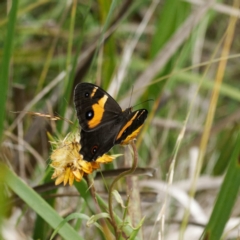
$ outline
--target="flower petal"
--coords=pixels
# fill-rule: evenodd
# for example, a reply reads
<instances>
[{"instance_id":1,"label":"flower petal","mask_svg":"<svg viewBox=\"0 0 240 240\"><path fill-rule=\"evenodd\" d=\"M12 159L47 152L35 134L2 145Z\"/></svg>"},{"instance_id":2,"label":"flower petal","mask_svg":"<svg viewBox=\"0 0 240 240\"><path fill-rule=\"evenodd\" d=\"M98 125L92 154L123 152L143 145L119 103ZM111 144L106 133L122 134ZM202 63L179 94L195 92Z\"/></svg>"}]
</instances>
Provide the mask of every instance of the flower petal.
<instances>
[{"instance_id":1,"label":"flower petal","mask_svg":"<svg viewBox=\"0 0 240 240\"><path fill-rule=\"evenodd\" d=\"M78 161L79 164L84 172L88 174L92 173L92 164L91 163L84 160L80 160L82 161Z\"/></svg>"},{"instance_id":2,"label":"flower petal","mask_svg":"<svg viewBox=\"0 0 240 240\"><path fill-rule=\"evenodd\" d=\"M55 185L58 185L62 183L64 179L64 174L61 174L60 177L59 175L55 181Z\"/></svg>"},{"instance_id":3,"label":"flower petal","mask_svg":"<svg viewBox=\"0 0 240 240\"><path fill-rule=\"evenodd\" d=\"M67 167L64 174L64 182L63 180L64 185L64 187L67 183L69 179L70 175L70 171L71 171L69 167Z\"/></svg>"},{"instance_id":4,"label":"flower petal","mask_svg":"<svg viewBox=\"0 0 240 240\"><path fill-rule=\"evenodd\" d=\"M72 186L74 181L74 176L73 172L70 172L69 177L69 185Z\"/></svg>"},{"instance_id":5,"label":"flower petal","mask_svg":"<svg viewBox=\"0 0 240 240\"><path fill-rule=\"evenodd\" d=\"M105 163L112 162L115 158L112 156L105 154L103 156L98 158L96 161L97 162L101 163Z\"/></svg>"},{"instance_id":6,"label":"flower petal","mask_svg":"<svg viewBox=\"0 0 240 240\"><path fill-rule=\"evenodd\" d=\"M77 169L73 171L74 177L75 175L76 181L80 180L79 181L82 179L83 175L83 171L81 171L78 169Z\"/></svg>"}]
</instances>

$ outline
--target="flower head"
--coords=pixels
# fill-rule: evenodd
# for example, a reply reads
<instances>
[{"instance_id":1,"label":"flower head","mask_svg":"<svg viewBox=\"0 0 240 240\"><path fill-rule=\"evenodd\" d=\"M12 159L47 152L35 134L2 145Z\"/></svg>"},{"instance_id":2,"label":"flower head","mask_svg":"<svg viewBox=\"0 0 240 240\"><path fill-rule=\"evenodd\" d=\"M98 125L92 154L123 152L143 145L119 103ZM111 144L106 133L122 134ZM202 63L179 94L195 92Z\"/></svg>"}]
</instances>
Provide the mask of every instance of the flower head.
<instances>
[{"instance_id":1,"label":"flower head","mask_svg":"<svg viewBox=\"0 0 240 240\"><path fill-rule=\"evenodd\" d=\"M75 179L79 183L85 174L90 174L95 170L100 168L100 163L108 163L115 159L116 157L104 154L103 156L98 158L95 162L88 162L84 160L82 156L79 152L81 147L79 141L79 136L72 134L68 134L63 141L55 142L51 144L56 146L55 150L52 153L50 157L52 161L50 165L54 168L54 172L51 179L56 179L55 184L57 185L63 182L64 186L68 183L72 186Z\"/></svg>"}]
</instances>

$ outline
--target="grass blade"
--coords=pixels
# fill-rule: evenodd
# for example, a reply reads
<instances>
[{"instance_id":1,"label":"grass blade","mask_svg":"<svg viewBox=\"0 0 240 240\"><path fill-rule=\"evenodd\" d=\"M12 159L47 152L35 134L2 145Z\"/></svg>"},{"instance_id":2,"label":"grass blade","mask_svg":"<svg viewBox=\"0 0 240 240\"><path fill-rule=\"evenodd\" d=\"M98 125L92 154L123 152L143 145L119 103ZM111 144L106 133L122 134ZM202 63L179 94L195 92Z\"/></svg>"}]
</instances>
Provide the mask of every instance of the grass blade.
<instances>
[{"instance_id":1,"label":"grass blade","mask_svg":"<svg viewBox=\"0 0 240 240\"><path fill-rule=\"evenodd\" d=\"M13 42L14 36L14 32L17 14L18 4L18 0L16 0L12 2L12 7L9 14L9 18L7 30L7 34L5 40L5 44L3 52L3 59L1 68L0 73L0 81L1 85L0 92L0 138L2 137L4 124L5 114L5 108L7 97L8 89L9 69L10 62L12 51Z\"/></svg>"},{"instance_id":2,"label":"grass blade","mask_svg":"<svg viewBox=\"0 0 240 240\"><path fill-rule=\"evenodd\" d=\"M34 190L29 187L14 173L7 167L5 165L1 164L1 169L3 169L6 174L6 183L13 191L15 193L30 207L40 216L53 228L55 229L63 220L50 205L39 196ZM82 239L74 229L67 223L59 230L59 234L65 239L77 239L81 240Z\"/></svg>"},{"instance_id":3,"label":"grass blade","mask_svg":"<svg viewBox=\"0 0 240 240\"><path fill-rule=\"evenodd\" d=\"M212 214L201 239L206 239L211 240L216 239L220 239L222 235L225 226L229 218L235 202L238 195L240 183L240 164L239 160L240 148L240 134L238 134L234 150L231 158L224 180L216 201Z\"/></svg>"}]
</instances>

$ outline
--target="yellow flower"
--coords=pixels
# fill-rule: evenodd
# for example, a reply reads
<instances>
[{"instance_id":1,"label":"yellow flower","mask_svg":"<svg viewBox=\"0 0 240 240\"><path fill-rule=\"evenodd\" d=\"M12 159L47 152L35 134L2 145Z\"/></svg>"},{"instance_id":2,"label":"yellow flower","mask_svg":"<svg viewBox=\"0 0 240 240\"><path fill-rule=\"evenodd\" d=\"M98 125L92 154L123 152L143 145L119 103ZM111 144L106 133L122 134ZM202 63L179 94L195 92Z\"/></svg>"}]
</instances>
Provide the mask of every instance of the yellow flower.
<instances>
[{"instance_id":1,"label":"yellow flower","mask_svg":"<svg viewBox=\"0 0 240 240\"><path fill-rule=\"evenodd\" d=\"M52 176L52 180L56 178L55 183L57 185L63 182L64 186L68 183L72 186L75 179L79 183L85 174L91 174L95 170L100 168L100 163L108 163L115 159L115 156L112 156L104 154L103 156L98 158L95 162L88 162L83 159L81 154L78 153L81 147L79 141L79 136L75 135L68 134L63 141L57 142L52 143L52 145L56 145L56 149L52 153L50 157L52 161L50 165L54 168L54 172Z\"/></svg>"}]
</instances>

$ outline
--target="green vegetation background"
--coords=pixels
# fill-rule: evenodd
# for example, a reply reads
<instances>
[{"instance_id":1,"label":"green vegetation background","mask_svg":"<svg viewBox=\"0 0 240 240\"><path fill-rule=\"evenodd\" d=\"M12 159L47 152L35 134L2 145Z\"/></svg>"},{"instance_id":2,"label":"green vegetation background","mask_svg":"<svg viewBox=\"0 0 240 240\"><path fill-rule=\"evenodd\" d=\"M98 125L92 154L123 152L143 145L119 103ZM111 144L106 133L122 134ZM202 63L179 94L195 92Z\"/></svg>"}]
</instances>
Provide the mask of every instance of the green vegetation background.
<instances>
[{"instance_id":1,"label":"green vegetation background","mask_svg":"<svg viewBox=\"0 0 240 240\"><path fill-rule=\"evenodd\" d=\"M134 215L126 194L125 180L120 181L117 188L126 208L119 204L119 196L115 194L114 209L116 219L123 232L122 238L129 235L133 239L154 239L161 234L166 239L187 239L188 234L197 233L194 239L236 239L239 221L234 225L233 220L239 219L239 162L240 140L238 135L240 114L239 103L240 99L239 36L239 1L221 1L215 4L208 3L200 4L177 0L159 1L131 1L105 0L91 1L15 0L0 3L0 62L0 134L1 138L0 199L0 209L1 239L8 234L16 234L21 239L49 239L55 228L63 239L102 239L112 239L114 232L111 224L107 219L107 188L113 180L103 177L93 183L98 197L99 206L95 207L87 183L83 181L70 188L61 186L47 190L46 183L52 183L51 176L52 170L48 167L51 150L47 133L59 139L63 139L67 133L78 130L76 116L72 100L73 87L80 81L91 82L99 85L110 93L124 109L130 105L148 109L149 117L138 139L139 167L143 168L143 174L137 177L133 192L137 191L140 197L138 211L142 211L137 220L139 224L136 229L132 228ZM58 115L75 122L74 126L62 120L55 123L25 114L27 111ZM122 157L102 170L120 169L127 164ZM95 209L101 210L99 216L90 220L95 224L87 228L86 222L99 211ZM69 222L58 228L63 219L71 213ZM114 147L112 153L124 153L123 147ZM34 191L31 187L43 184L46 188ZM157 169L153 177L146 176L151 169ZM105 225L97 218L105 219ZM201 214L196 213L195 209L200 209ZM231 226L224 230L227 222ZM197 204L190 208L190 202ZM186 196L185 200L181 200L181 196Z\"/></svg>"}]
</instances>

